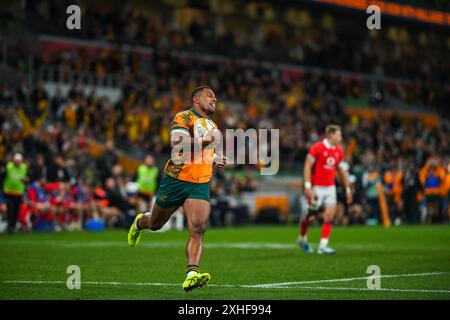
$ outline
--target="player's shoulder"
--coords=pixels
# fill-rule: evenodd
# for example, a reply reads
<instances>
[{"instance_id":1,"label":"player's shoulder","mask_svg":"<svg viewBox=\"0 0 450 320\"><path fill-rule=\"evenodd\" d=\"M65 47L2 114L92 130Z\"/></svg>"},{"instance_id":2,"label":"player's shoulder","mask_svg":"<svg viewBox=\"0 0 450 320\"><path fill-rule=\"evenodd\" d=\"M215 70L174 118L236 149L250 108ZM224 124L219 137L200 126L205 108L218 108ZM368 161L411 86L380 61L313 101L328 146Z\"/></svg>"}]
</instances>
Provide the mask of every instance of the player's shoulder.
<instances>
[{"instance_id":1,"label":"player's shoulder","mask_svg":"<svg viewBox=\"0 0 450 320\"><path fill-rule=\"evenodd\" d=\"M178 118L193 119L195 116L194 112L190 109L186 110L184 110L177 113L174 117L176 119Z\"/></svg>"},{"instance_id":2,"label":"player's shoulder","mask_svg":"<svg viewBox=\"0 0 450 320\"><path fill-rule=\"evenodd\" d=\"M185 111L178 112L174 117L172 122L172 126L173 128L178 127L182 127L187 128L192 127L195 118L195 114L190 110L183 110Z\"/></svg>"},{"instance_id":3,"label":"player's shoulder","mask_svg":"<svg viewBox=\"0 0 450 320\"><path fill-rule=\"evenodd\" d=\"M318 141L316 142L312 145L310 149L319 150L324 149L325 147L324 143L322 142L324 141Z\"/></svg>"}]
</instances>

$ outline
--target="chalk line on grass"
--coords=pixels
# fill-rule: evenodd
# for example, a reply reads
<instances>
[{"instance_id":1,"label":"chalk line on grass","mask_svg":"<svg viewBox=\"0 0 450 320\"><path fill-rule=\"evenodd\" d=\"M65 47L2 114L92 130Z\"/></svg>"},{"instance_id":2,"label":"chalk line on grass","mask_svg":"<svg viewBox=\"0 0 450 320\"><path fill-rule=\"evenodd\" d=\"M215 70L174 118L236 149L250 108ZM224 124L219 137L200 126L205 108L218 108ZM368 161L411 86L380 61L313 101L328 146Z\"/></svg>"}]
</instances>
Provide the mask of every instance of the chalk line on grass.
<instances>
[{"instance_id":1,"label":"chalk line on grass","mask_svg":"<svg viewBox=\"0 0 450 320\"><path fill-rule=\"evenodd\" d=\"M397 292L435 293L450 293L450 290L438 289L411 289L389 288L374 289L349 287L343 287L307 286L303 286L307 284L326 283L348 282L367 279L370 277L354 277L352 278L326 279L322 280L299 281L293 282L270 283L262 284L209 284L209 286L214 287L242 288L257 289L300 289L323 290L356 291L374 291ZM82 281L81 285L112 286L182 286L178 283L142 282L129 282L107 281ZM425 273L404 274L390 275L382 275L378 277L382 278L416 277L425 277L450 274L450 272L429 272ZM5 280L0 282L0 283L19 284L66 284L66 281L27 280Z\"/></svg>"}]
</instances>

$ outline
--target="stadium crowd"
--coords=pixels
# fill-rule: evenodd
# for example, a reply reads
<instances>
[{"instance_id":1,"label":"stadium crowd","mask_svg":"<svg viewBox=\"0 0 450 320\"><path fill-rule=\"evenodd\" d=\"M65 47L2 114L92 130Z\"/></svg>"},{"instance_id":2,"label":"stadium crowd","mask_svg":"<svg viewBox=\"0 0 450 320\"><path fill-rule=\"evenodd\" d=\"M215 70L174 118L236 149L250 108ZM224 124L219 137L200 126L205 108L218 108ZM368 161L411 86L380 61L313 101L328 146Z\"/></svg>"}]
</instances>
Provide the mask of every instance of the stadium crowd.
<instances>
[{"instance_id":1,"label":"stadium crowd","mask_svg":"<svg viewBox=\"0 0 450 320\"><path fill-rule=\"evenodd\" d=\"M125 226L140 207L139 196L129 183L136 180L124 173L115 156L112 142L107 143L107 152L95 161L89 153L87 141L91 138L132 142L141 145L141 149L158 156L168 156L168 109L172 115L188 104L180 98L178 105L172 97L161 97L160 103L134 103L125 101L133 98L129 95L115 105L94 96L85 96L74 88L67 97L57 96L50 98L40 83L33 90L21 89L9 96L3 86L1 92L1 134L0 155L5 164L16 151L22 152L29 165L26 200L48 203L60 219L75 219L75 227L80 227L80 212L86 212L105 219L110 226ZM372 121L347 117L328 89L327 98L318 96L321 84L319 80L302 82L292 86L278 86L276 95L266 95L282 98L275 101L259 100L256 105L242 103L238 110L233 110L227 105L232 103L223 101L216 118L221 128L281 128L281 159L301 164L310 145L322 137L321 128L331 121L341 123L346 139L346 159L354 176L355 204L347 209L341 200L341 213L335 222L345 224L381 221L376 182L383 182L387 189L388 201L395 219L414 223L430 220L443 222L448 220L448 199L450 180L449 159L442 156L449 154L449 123L444 121L435 129L426 128L420 121L406 122L394 116L389 122L380 118ZM239 192L257 189L253 180L221 176L218 183L213 183L212 194L227 201L217 201L218 213L231 196L238 197ZM19 220L30 228L30 214L23 207ZM420 206L426 206L428 215L420 216ZM276 106L263 113L257 106ZM231 90L224 94L232 101ZM67 225L68 220L58 220L63 225ZM290 99L301 101L289 105ZM49 206L43 206L41 210L48 211ZM56 213L68 211L69 215ZM371 208L368 213L362 208Z\"/></svg>"},{"instance_id":2,"label":"stadium crowd","mask_svg":"<svg viewBox=\"0 0 450 320\"><path fill-rule=\"evenodd\" d=\"M88 39L105 40L113 44L110 49L93 50L73 49L63 50L46 59L30 52L23 45L9 46L0 53L0 61L21 72L28 73L30 68L55 67L57 81L62 69L64 74L90 72L100 79L111 73L120 79L120 99L114 103L107 98L85 93L85 83L81 80L72 83L68 95L59 90L51 97L40 78L31 88L25 81L17 89L0 82L0 157L3 183L7 178L8 162L26 163L28 171L23 193L26 199L20 209L19 219L24 228L32 227L35 212L51 213L60 226L79 228L81 223L92 218L83 216L83 212L104 219L109 226L124 226L142 206L148 206L148 197L135 190L138 176L129 176L118 163L113 145L121 145L166 159L169 152L169 129L171 117L189 105L187 98L192 89L199 84L209 84L219 97L218 110L213 119L222 131L228 128L280 128L280 148L281 170L300 170L309 147L323 136L323 127L332 122L342 125L345 142L345 159L349 166L355 194L355 204L349 207L341 200L337 224L380 222L377 182L385 184L388 203L395 221L420 222L432 221L447 222L449 217L450 164L450 136L448 75L450 70L445 48L426 45L417 37L400 41L398 36L353 38L325 29L304 30L304 34L286 33L282 36L268 33L260 43L248 42L244 47L238 44L231 33L217 35L211 26L192 24L186 31L174 30L167 24L160 24L132 9L120 14L111 11L87 10L85 26L77 36ZM418 104L438 108L442 119L436 127L428 127L418 120L406 121L395 115L388 119L381 116L372 120L346 115L344 106L354 104L388 107L395 106L397 102L412 105ZM224 210L233 209L238 217L245 215L245 209L235 204L239 192L257 190L251 169L242 177L217 175L212 184L213 203L221 218L214 220L224 225ZM322 68L318 71L300 71L248 62L241 58L286 62ZM45 11L34 7L38 2L26 2L48 21L57 22L64 29L63 21L55 16L59 2L54 2ZM94 161L89 152L88 142L92 138L107 144L107 152ZM194 51L225 55L233 59L213 61L173 52ZM397 78L374 81L355 74L344 75L334 72L335 69L378 75L389 75ZM122 50L121 44L145 45L154 51L148 54L131 50ZM4 191L0 203L0 210L6 211L5 201L12 201ZM152 191L158 182L152 182ZM398 80L404 76L408 81Z\"/></svg>"},{"instance_id":3,"label":"stadium crowd","mask_svg":"<svg viewBox=\"0 0 450 320\"><path fill-rule=\"evenodd\" d=\"M445 35L437 32L420 32L413 28L396 27L374 36L369 32L350 34L348 28L340 27L340 17L336 14L336 26L332 29L320 20L313 20L311 26L290 28L285 20L278 21L286 26L279 32L264 32L260 38L255 36L256 30L241 30L239 35L246 34L247 40L237 41L235 31L230 30L220 31L213 27L213 18L207 19L208 23L194 19L187 28L175 28L172 22L173 8L167 11L165 19L158 18L149 11L142 10L131 4L120 10L81 0L84 14L81 31L67 32L64 16L59 15L69 2L65 1L31 1L26 4L28 14L33 13L52 26L53 33L92 40L105 41L111 44L112 50L98 50L93 54L92 50L76 49L63 50L56 55L43 60L38 56L34 57L33 66L49 65L79 72L91 72L102 78L107 74L121 74L120 78L133 78L137 82L141 81L140 76L155 72L163 72L172 79L166 79L165 87L174 82L173 78L177 78L185 65L198 64L196 60L184 59L177 63L170 58L168 52L188 52L216 54L238 60L266 61L291 63L307 67L318 67L327 70L337 70L357 72L358 76L345 76L348 89L342 92L347 100L355 103L393 108L399 101L408 105L419 105L438 108L442 115L449 116L446 106L450 93L448 78L450 67L448 60L448 48ZM25 71L29 68L29 55L25 46L10 46L8 56L10 63ZM125 44L142 46L156 51L150 57L136 51L121 50ZM221 66L199 63L206 69L197 72L222 73L215 70ZM362 79L362 73L373 77L384 76L393 77L380 80ZM255 20L255 29L264 22ZM236 71L249 69L240 65ZM234 72L231 67L227 64L229 71Z\"/></svg>"}]
</instances>

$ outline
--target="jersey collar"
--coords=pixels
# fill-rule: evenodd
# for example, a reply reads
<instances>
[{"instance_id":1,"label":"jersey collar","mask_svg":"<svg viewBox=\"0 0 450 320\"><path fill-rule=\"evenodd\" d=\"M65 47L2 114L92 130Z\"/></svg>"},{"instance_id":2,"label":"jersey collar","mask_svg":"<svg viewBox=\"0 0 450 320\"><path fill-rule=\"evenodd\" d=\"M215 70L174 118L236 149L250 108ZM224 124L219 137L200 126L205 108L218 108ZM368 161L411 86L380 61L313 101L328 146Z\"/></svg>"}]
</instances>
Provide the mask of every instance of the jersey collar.
<instances>
[{"instance_id":1,"label":"jersey collar","mask_svg":"<svg viewBox=\"0 0 450 320\"><path fill-rule=\"evenodd\" d=\"M324 144L327 149L333 149L336 147L334 146L328 141L329 140L325 138L323 141Z\"/></svg>"},{"instance_id":2,"label":"jersey collar","mask_svg":"<svg viewBox=\"0 0 450 320\"><path fill-rule=\"evenodd\" d=\"M189 109L198 117L201 118L208 118L204 116L203 116L197 112L194 108Z\"/></svg>"}]
</instances>

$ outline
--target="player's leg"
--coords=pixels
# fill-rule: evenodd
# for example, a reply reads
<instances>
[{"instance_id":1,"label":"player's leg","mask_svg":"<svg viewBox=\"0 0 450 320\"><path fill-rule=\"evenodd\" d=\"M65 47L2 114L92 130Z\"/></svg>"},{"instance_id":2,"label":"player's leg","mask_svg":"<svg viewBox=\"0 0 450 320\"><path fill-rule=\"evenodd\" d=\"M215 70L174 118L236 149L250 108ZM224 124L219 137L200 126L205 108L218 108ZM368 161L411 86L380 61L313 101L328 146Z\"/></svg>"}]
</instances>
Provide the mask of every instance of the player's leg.
<instances>
[{"instance_id":1,"label":"player's leg","mask_svg":"<svg viewBox=\"0 0 450 320\"><path fill-rule=\"evenodd\" d=\"M328 187L323 189L323 193L324 197L323 201L325 208L323 215L323 221L322 228L321 239L318 251L319 254L325 253L326 254L334 254L335 250L329 247L328 246L329 238L331 233L333 220L336 213L337 201L336 186Z\"/></svg>"},{"instance_id":2,"label":"player's leg","mask_svg":"<svg viewBox=\"0 0 450 320\"><path fill-rule=\"evenodd\" d=\"M308 207L308 211L307 216L300 220L299 231L298 243L304 252L309 254L314 252L308 241L307 236L308 229L310 225L316 218L316 217L320 212L320 208L323 202L323 195L320 189L321 188L313 187L314 194L312 199L307 199Z\"/></svg>"},{"instance_id":3,"label":"player's leg","mask_svg":"<svg viewBox=\"0 0 450 320\"><path fill-rule=\"evenodd\" d=\"M169 219L172 214L179 208L189 194L188 192L190 184L186 182L165 175L162 180L156 195L155 203L151 211L144 214L138 214L135 219L129 230L128 239L129 246L134 247L140 240L143 229L149 229L153 231L159 230Z\"/></svg>"},{"instance_id":4,"label":"player's leg","mask_svg":"<svg viewBox=\"0 0 450 320\"><path fill-rule=\"evenodd\" d=\"M331 254L335 253L335 250L328 247L329 238L332 230L332 222L334 217L336 213L336 205L332 205L330 206L326 206L324 211L322 228L321 237L318 253L320 254L322 253Z\"/></svg>"},{"instance_id":5,"label":"player's leg","mask_svg":"<svg viewBox=\"0 0 450 320\"><path fill-rule=\"evenodd\" d=\"M199 267L200 259L202 254L203 246L203 239L209 219L211 208L209 201L202 199L197 199L187 198L183 205L183 209L187 220L189 234L189 238L186 246L187 264L187 277L183 284L183 289L186 291L199 287L201 287L209 282L211 277L208 273L199 273Z\"/></svg>"},{"instance_id":6,"label":"player's leg","mask_svg":"<svg viewBox=\"0 0 450 320\"><path fill-rule=\"evenodd\" d=\"M139 219L137 219L136 224L137 228L141 230L144 229L149 229L153 231L157 231L157 230L161 229L175 211L179 208L178 206L166 208L162 207L155 203L151 211L146 213Z\"/></svg>"},{"instance_id":7,"label":"player's leg","mask_svg":"<svg viewBox=\"0 0 450 320\"><path fill-rule=\"evenodd\" d=\"M307 233L310 225L315 219L315 218L319 212L319 210L314 208L308 208L308 213L304 218L300 220L299 229L298 243L305 253L311 253L314 251L313 250L309 244L307 237Z\"/></svg>"},{"instance_id":8,"label":"player's leg","mask_svg":"<svg viewBox=\"0 0 450 320\"><path fill-rule=\"evenodd\" d=\"M129 230L128 237L128 244L132 247L138 244L140 240L142 234L142 230L147 229L154 231L160 230L169 219L172 214L177 210L179 206L165 208L155 203L151 211L144 214L138 214Z\"/></svg>"}]
</instances>

